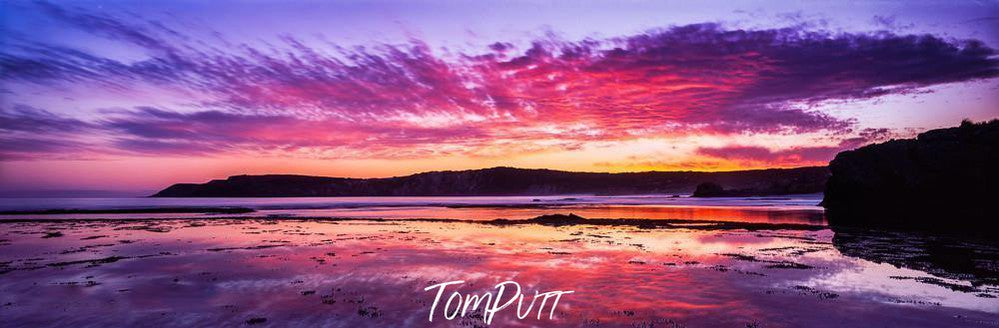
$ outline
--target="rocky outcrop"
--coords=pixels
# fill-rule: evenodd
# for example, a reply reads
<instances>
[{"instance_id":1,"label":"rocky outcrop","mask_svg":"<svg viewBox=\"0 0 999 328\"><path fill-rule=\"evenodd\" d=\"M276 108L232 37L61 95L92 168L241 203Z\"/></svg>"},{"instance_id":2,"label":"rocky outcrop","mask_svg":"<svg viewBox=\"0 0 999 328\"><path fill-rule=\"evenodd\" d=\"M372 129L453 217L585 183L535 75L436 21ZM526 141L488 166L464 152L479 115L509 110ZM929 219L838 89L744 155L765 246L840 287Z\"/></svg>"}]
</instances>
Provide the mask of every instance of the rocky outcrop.
<instances>
[{"instance_id":1,"label":"rocky outcrop","mask_svg":"<svg viewBox=\"0 0 999 328\"><path fill-rule=\"evenodd\" d=\"M725 197L729 191L724 189L721 185L711 182L706 182L697 185L693 193L692 192L692 197Z\"/></svg>"},{"instance_id":2,"label":"rocky outcrop","mask_svg":"<svg viewBox=\"0 0 999 328\"><path fill-rule=\"evenodd\" d=\"M886 227L945 231L961 231L996 235L999 222L995 201L999 196L999 120L981 123L964 122L960 127L932 130L918 135L916 139L894 140L839 153L830 164L831 177L827 183L823 204L830 224L836 226Z\"/></svg>"},{"instance_id":3,"label":"rocky outcrop","mask_svg":"<svg viewBox=\"0 0 999 328\"><path fill-rule=\"evenodd\" d=\"M157 193L152 197L314 197L337 196L451 196L474 195L542 195L595 194L599 195L687 193L693 191L696 184L705 181L714 181L729 188L758 188L795 181L821 186L829 175L826 167L812 167L722 172L662 172L606 173L573 172L537 169L523 169L498 167L478 170L429 172L400 177L364 179L284 175L234 176L224 180L215 180L202 184L176 184Z\"/></svg>"}]
</instances>

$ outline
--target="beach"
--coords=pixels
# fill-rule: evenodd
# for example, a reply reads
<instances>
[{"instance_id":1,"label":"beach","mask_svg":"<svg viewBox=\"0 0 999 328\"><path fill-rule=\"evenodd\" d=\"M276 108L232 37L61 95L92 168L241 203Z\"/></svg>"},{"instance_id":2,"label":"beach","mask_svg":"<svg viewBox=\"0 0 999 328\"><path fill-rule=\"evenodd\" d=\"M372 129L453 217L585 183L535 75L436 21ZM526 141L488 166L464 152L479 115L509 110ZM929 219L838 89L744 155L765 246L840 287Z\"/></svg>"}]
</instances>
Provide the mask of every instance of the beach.
<instances>
[{"instance_id":1,"label":"beach","mask_svg":"<svg viewBox=\"0 0 999 328\"><path fill-rule=\"evenodd\" d=\"M727 220L615 219L487 219L483 218L247 217L219 215L190 218L89 218L4 218L0 235L0 316L11 326L308 326L484 327L482 308L447 321L439 312L431 323L428 319L435 295L427 286L461 279L460 294L491 292L498 283L515 280L530 297L535 291L572 290L554 307L519 319L513 307L496 313L490 326L603 327L691 327L714 326L763 327L918 326L987 327L999 325L999 284L994 276L999 246L909 233L882 233L874 231L834 231L820 222L751 222L770 205L748 209L726 208ZM933 261L928 245L952 250L968 249L977 270L963 271ZM492 212L510 208L490 206Z\"/></svg>"}]
</instances>

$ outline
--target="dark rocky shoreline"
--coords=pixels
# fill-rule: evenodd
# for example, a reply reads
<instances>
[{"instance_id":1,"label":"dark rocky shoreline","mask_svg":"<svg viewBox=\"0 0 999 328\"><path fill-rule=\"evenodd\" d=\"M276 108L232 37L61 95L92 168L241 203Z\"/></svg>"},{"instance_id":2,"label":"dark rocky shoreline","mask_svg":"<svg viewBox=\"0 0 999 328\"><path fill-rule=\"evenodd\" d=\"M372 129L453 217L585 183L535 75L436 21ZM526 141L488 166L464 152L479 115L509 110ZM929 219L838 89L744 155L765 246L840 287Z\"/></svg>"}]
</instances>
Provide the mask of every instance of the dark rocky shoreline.
<instances>
[{"instance_id":1,"label":"dark rocky shoreline","mask_svg":"<svg viewBox=\"0 0 999 328\"><path fill-rule=\"evenodd\" d=\"M830 225L837 226L885 227L900 229L915 229L942 232L959 232L997 236L999 232L999 216L993 204L999 195L999 120L979 123L964 122L960 127L933 130L922 133L915 139L895 140L868 146L838 154L829 167L832 174L827 183L823 202Z\"/></svg>"}]
</instances>

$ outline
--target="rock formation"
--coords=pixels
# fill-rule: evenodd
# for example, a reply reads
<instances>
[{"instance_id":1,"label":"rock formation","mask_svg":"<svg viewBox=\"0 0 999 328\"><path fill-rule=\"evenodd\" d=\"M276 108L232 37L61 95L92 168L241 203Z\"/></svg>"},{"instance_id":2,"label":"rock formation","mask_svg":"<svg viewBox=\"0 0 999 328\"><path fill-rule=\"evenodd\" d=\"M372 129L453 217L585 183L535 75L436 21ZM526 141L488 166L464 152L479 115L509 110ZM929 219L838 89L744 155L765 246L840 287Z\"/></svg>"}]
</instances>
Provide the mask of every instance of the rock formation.
<instances>
[{"instance_id":1,"label":"rock formation","mask_svg":"<svg viewBox=\"0 0 999 328\"><path fill-rule=\"evenodd\" d=\"M894 140L839 153L830 164L831 176L827 183L823 204L830 224L838 226L884 227L946 231L961 231L996 235L999 228L999 218L995 204L999 196L999 120L980 123L963 122L961 126L924 132L914 139Z\"/></svg>"}]
</instances>

